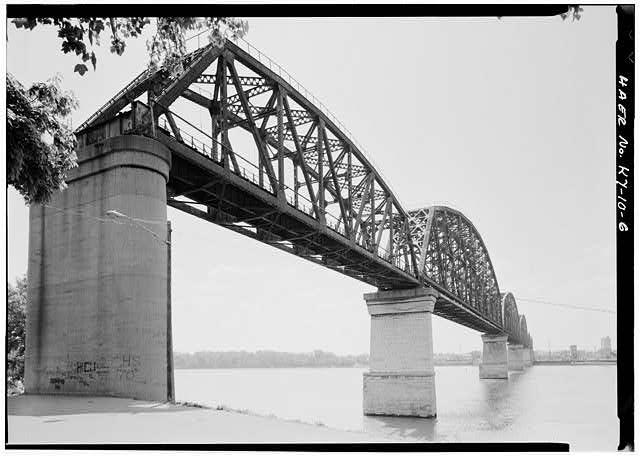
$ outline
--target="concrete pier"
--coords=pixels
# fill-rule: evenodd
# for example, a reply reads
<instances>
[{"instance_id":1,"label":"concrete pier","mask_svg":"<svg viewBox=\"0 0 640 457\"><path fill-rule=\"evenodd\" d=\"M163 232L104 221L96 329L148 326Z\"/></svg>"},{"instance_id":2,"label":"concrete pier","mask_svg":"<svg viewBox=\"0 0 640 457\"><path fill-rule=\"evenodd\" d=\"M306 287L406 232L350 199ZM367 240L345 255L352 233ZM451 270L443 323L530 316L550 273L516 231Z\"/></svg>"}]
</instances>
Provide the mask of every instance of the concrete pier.
<instances>
[{"instance_id":1,"label":"concrete pier","mask_svg":"<svg viewBox=\"0 0 640 457\"><path fill-rule=\"evenodd\" d=\"M508 344L508 371L521 371L524 369L523 360L523 346L519 344Z\"/></svg>"},{"instance_id":2,"label":"concrete pier","mask_svg":"<svg viewBox=\"0 0 640 457\"><path fill-rule=\"evenodd\" d=\"M529 367L532 366L531 352L529 348L523 347L522 352L522 356L524 369Z\"/></svg>"},{"instance_id":3,"label":"concrete pier","mask_svg":"<svg viewBox=\"0 0 640 457\"><path fill-rule=\"evenodd\" d=\"M435 373L433 363L432 328L432 313L436 302L437 292L428 288L417 288L407 290L381 291L364 295L371 321L370 371L364 374L363 383L363 409L365 415L383 415L429 417L436 417Z\"/></svg>"},{"instance_id":4,"label":"concrete pier","mask_svg":"<svg viewBox=\"0 0 640 457\"><path fill-rule=\"evenodd\" d=\"M164 402L171 397L169 332L168 317L168 280L166 206L166 190L171 158L170 151L156 140L134 135L113 137L79 149L77 153L79 166L68 175L68 189L56 193L48 205L32 205L30 209L27 328L25 367L25 389L27 393L109 395ZM110 220L107 211L117 211L121 216Z\"/></svg>"},{"instance_id":5,"label":"concrete pier","mask_svg":"<svg viewBox=\"0 0 640 457\"><path fill-rule=\"evenodd\" d=\"M482 379L508 379L508 366L507 335L499 334L492 335L490 334L485 334L481 336L483 344L482 361L479 367L479 377Z\"/></svg>"}]
</instances>

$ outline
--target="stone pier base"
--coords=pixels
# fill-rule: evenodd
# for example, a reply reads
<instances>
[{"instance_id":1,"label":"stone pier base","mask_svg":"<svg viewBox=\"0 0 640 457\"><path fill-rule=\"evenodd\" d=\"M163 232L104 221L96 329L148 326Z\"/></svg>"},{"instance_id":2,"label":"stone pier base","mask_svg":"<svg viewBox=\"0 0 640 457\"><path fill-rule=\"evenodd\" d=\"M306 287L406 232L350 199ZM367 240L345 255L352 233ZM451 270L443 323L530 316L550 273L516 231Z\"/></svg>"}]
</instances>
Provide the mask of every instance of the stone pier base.
<instances>
[{"instance_id":1,"label":"stone pier base","mask_svg":"<svg viewBox=\"0 0 640 457\"><path fill-rule=\"evenodd\" d=\"M382 415L432 417L436 417L435 374L433 366L432 327L432 314L438 293L428 287L407 290L383 291L364 295L371 319L370 371L363 376L363 409L365 415Z\"/></svg>"},{"instance_id":2,"label":"stone pier base","mask_svg":"<svg viewBox=\"0 0 640 457\"><path fill-rule=\"evenodd\" d=\"M482 361L479 367L479 375L481 379L508 379L508 368L507 335L496 335L484 334L482 337L483 344Z\"/></svg>"},{"instance_id":3,"label":"stone pier base","mask_svg":"<svg viewBox=\"0 0 640 457\"><path fill-rule=\"evenodd\" d=\"M364 403L364 414L369 415L390 415L401 416L436 417L435 390L435 378L433 374L417 375L381 375L365 373L363 381Z\"/></svg>"},{"instance_id":4,"label":"stone pier base","mask_svg":"<svg viewBox=\"0 0 640 457\"><path fill-rule=\"evenodd\" d=\"M81 148L77 151L78 165L68 176L68 188L55 194L48 205L30 206L28 284L28 301L26 314L25 393L105 395L160 401L172 400L170 329L168 310L168 264L166 190L171 158L170 151L158 141L143 136L128 135L112 137ZM109 212L117 217L110 220Z\"/></svg>"},{"instance_id":5,"label":"stone pier base","mask_svg":"<svg viewBox=\"0 0 640 457\"><path fill-rule=\"evenodd\" d=\"M523 346L519 344L508 344L508 371L521 371L524 369L523 358Z\"/></svg>"}]
</instances>

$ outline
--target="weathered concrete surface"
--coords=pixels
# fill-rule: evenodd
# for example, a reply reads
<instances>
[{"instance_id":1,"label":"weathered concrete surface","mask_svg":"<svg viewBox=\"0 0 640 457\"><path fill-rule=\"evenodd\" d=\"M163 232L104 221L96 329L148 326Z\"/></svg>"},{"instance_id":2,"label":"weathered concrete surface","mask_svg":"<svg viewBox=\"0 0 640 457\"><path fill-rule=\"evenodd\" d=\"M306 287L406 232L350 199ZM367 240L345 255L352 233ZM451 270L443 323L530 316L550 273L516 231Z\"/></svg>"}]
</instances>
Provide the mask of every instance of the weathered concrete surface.
<instances>
[{"instance_id":1,"label":"weathered concrete surface","mask_svg":"<svg viewBox=\"0 0 640 457\"><path fill-rule=\"evenodd\" d=\"M529 348L523 347L521 351L522 353L522 357L523 367L526 368L532 366L531 355Z\"/></svg>"},{"instance_id":2,"label":"weathered concrete surface","mask_svg":"<svg viewBox=\"0 0 640 457\"><path fill-rule=\"evenodd\" d=\"M133 443L151 444L232 443L289 443L376 442L405 440L401 438L391 439L362 432L341 431L322 426L224 410L209 409L133 400L124 398L25 395L7 398L8 444L110 444Z\"/></svg>"},{"instance_id":3,"label":"weathered concrete surface","mask_svg":"<svg viewBox=\"0 0 640 457\"><path fill-rule=\"evenodd\" d=\"M508 344L508 367L509 371L521 371L524 369L523 360L523 346L518 344Z\"/></svg>"},{"instance_id":4,"label":"weathered concrete surface","mask_svg":"<svg viewBox=\"0 0 640 457\"><path fill-rule=\"evenodd\" d=\"M166 184L170 167L170 152L161 144L149 138L129 135L112 138L78 150L78 166L69 176L67 189L56 194L48 206L34 205L30 208L30 217L25 388L27 393L102 394L150 400L166 400L168 395L167 346L167 297ZM106 214L111 209L141 221L109 218Z\"/></svg>"},{"instance_id":5,"label":"weathered concrete surface","mask_svg":"<svg viewBox=\"0 0 640 457\"><path fill-rule=\"evenodd\" d=\"M424 288L407 290L383 291L364 295L371 318L370 371L363 376L363 414L431 417L436 416L436 402L433 360L432 333L432 314L437 296L435 290Z\"/></svg>"},{"instance_id":6,"label":"weathered concrete surface","mask_svg":"<svg viewBox=\"0 0 640 457\"><path fill-rule=\"evenodd\" d=\"M495 335L485 334L481 336L483 342L482 361L479 367L479 377L482 379L508 379L508 368L507 335Z\"/></svg>"},{"instance_id":7,"label":"weathered concrete surface","mask_svg":"<svg viewBox=\"0 0 640 457\"><path fill-rule=\"evenodd\" d=\"M435 379L434 375L413 376L409 375L384 375L365 373L363 385L364 413L368 415L383 415L429 417L435 417L437 413L436 408Z\"/></svg>"}]
</instances>

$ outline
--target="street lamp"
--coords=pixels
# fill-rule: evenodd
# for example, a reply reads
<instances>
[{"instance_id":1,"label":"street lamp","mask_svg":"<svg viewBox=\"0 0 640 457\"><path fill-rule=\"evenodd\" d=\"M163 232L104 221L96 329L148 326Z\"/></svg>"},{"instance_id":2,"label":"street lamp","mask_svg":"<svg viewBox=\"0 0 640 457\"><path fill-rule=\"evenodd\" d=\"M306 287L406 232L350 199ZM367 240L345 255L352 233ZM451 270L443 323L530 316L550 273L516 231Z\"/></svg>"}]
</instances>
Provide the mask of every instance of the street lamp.
<instances>
[{"instance_id":1,"label":"street lamp","mask_svg":"<svg viewBox=\"0 0 640 457\"><path fill-rule=\"evenodd\" d=\"M159 237L156 233L145 226L140 222L141 220L133 218L116 210L106 210L105 215L115 220L121 219L120 220L124 219L132 222L136 226L148 232L157 239L161 242L169 245L171 244L169 240L165 240ZM152 223L161 223L159 222L145 221Z\"/></svg>"},{"instance_id":2,"label":"street lamp","mask_svg":"<svg viewBox=\"0 0 640 457\"><path fill-rule=\"evenodd\" d=\"M173 353L171 307L171 252L172 248L171 243L171 222L166 220L167 230L167 239L163 240L156 233L144 226L141 222L160 224L164 222L156 221L147 221L140 219L133 218L116 210L107 210L104 215L115 220L121 219L131 221L134 225L139 227L148 232L158 240L167 245L167 355L170 365L169 394L169 398L172 403L175 399L175 389L173 369Z\"/></svg>"}]
</instances>

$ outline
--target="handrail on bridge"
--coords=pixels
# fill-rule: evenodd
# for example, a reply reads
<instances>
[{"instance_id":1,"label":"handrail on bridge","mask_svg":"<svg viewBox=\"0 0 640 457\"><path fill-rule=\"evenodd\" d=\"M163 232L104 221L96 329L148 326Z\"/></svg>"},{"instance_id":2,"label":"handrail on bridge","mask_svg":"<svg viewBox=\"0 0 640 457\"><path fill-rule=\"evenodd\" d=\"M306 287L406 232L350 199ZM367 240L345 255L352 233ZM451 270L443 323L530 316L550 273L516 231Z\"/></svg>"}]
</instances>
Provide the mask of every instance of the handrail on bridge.
<instances>
[{"instance_id":1,"label":"handrail on bridge","mask_svg":"<svg viewBox=\"0 0 640 457\"><path fill-rule=\"evenodd\" d=\"M313 209L311 200L303 195L298 194L289 186L285 183L285 192L288 191L287 202L293 207L313 217ZM208 158L213 160L212 148L198 138L176 125L181 137L183 137L182 143L188 146L189 142L185 141L185 137L189 137L191 148ZM375 254L380 258L390 263L403 271L410 273L408 270L408 265L400 254L393 256L384 247L378 245ZM256 176L255 171L251 171L239 164L240 175L254 184L274 194L274 191L269 180L263 180L262 186ZM337 218L332 214L327 212L326 207L323 211L327 226L344 237L348 236L344 227L344 222ZM193 124L176 113L170 112L172 116L177 118L184 122L204 136L209 140L216 143L220 148L229 149L224 144L213 138ZM259 171L259 167L244 157L236 150L233 151L234 156L252 168ZM304 200L312 206L302 205L296 205L295 199L291 198L292 193L300 199ZM171 127L165 118L163 118L161 128L168 132L172 132ZM175 140L180 140L174 136Z\"/></svg>"},{"instance_id":2,"label":"handrail on bridge","mask_svg":"<svg viewBox=\"0 0 640 457\"><path fill-rule=\"evenodd\" d=\"M149 69L146 69L142 72L133 80L122 89L114 96L110 99L103 105L89 118L78 127L75 131L80 132L83 130L96 119L108 108L115 103L117 99L129 90L149 74Z\"/></svg>"}]
</instances>

